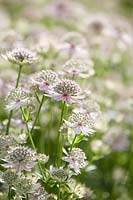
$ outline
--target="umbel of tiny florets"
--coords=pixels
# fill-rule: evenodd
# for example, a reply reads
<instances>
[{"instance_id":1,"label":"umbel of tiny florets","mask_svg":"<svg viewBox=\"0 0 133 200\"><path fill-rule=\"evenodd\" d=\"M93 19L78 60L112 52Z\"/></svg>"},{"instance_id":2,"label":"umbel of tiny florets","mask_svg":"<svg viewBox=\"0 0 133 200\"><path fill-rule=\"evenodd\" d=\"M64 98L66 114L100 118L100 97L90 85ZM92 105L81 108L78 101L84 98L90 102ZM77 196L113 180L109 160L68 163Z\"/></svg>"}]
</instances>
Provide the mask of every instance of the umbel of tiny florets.
<instances>
[{"instance_id":1,"label":"umbel of tiny florets","mask_svg":"<svg viewBox=\"0 0 133 200\"><path fill-rule=\"evenodd\" d=\"M74 75L72 76L76 75L82 78L87 78L93 75L94 75L93 62L90 60L89 59L84 61L81 59L75 58L73 58L69 60L65 63L64 68L64 70L65 72L71 74L69 75Z\"/></svg>"},{"instance_id":2,"label":"umbel of tiny florets","mask_svg":"<svg viewBox=\"0 0 133 200\"><path fill-rule=\"evenodd\" d=\"M54 86L52 91L49 91L49 96L54 98L55 100L60 101L60 100L64 101L69 104L74 102L78 99L80 99L80 94L81 90L78 84L74 81L67 79L62 80L64 79L61 80Z\"/></svg>"},{"instance_id":3,"label":"umbel of tiny florets","mask_svg":"<svg viewBox=\"0 0 133 200\"><path fill-rule=\"evenodd\" d=\"M67 180L69 176L69 172L66 170L62 168L53 168L51 174L52 178L56 181L59 182L63 182Z\"/></svg>"},{"instance_id":4,"label":"umbel of tiny florets","mask_svg":"<svg viewBox=\"0 0 133 200\"><path fill-rule=\"evenodd\" d=\"M18 49L13 49L13 50L8 52L4 55L2 55L2 57L12 63L17 64L22 66L23 65L30 64L34 63L37 59L36 54L31 51L25 48L16 48Z\"/></svg>"},{"instance_id":5,"label":"umbel of tiny florets","mask_svg":"<svg viewBox=\"0 0 133 200\"><path fill-rule=\"evenodd\" d=\"M36 155L35 151L34 151L31 149L27 147L19 146L21 147L15 147L10 150L5 158L3 159L1 159L7 163L1 165L6 168L12 168L16 170L18 172L23 170L28 171L32 171L30 170L34 167L36 159Z\"/></svg>"},{"instance_id":6,"label":"umbel of tiny florets","mask_svg":"<svg viewBox=\"0 0 133 200\"><path fill-rule=\"evenodd\" d=\"M17 181L18 175L15 171L8 169L10 170L7 170L4 172L2 177L5 183L6 182L9 186L13 186L13 184Z\"/></svg>"},{"instance_id":7,"label":"umbel of tiny florets","mask_svg":"<svg viewBox=\"0 0 133 200\"><path fill-rule=\"evenodd\" d=\"M69 163L70 170L71 169L73 169L77 175L78 174L80 173L80 168L81 168L85 167L87 163L86 161L86 157L84 152L79 148L73 148L71 152L65 157L63 157L63 160Z\"/></svg>"},{"instance_id":8,"label":"umbel of tiny florets","mask_svg":"<svg viewBox=\"0 0 133 200\"><path fill-rule=\"evenodd\" d=\"M23 90L21 89L23 88L15 88L17 89L12 89L9 93L6 98L7 103L6 108L8 110L18 109L18 108L28 105L30 101L30 97L29 93Z\"/></svg>"},{"instance_id":9,"label":"umbel of tiny florets","mask_svg":"<svg viewBox=\"0 0 133 200\"><path fill-rule=\"evenodd\" d=\"M9 148L10 148L16 144L16 143L13 137L12 137L8 135L9 136L5 135L7 136L3 135L0 135L0 156L1 158L6 155L7 152Z\"/></svg>"},{"instance_id":10,"label":"umbel of tiny florets","mask_svg":"<svg viewBox=\"0 0 133 200\"><path fill-rule=\"evenodd\" d=\"M88 135L94 133L94 130L92 129L93 125L93 121L94 122L90 116L86 113L82 113L78 112L79 113L74 113L69 117L68 121L66 120L64 120L66 125L70 128L74 129L75 133L78 134L83 133L84 135Z\"/></svg>"},{"instance_id":11,"label":"umbel of tiny florets","mask_svg":"<svg viewBox=\"0 0 133 200\"><path fill-rule=\"evenodd\" d=\"M17 193L21 195L31 194L38 190L40 186L41 185L37 183L37 179L38 181L37 177L33 176L28 176L20 175L17 180L14 184L14 189L15 187L16 193Z\"/></svg>"},{"instance_id":12,"label":"umbel of tiny florets","mask_svg":"<svg viewBox=\"0 0 133 200\"><path fill-rule=\"evenodd\" d=\"M47 91L52 89L52 88L55 84L56 82L57 84L58 79L58 75L56 74L57 73L51 70L42 70L42 71L38 73L35 77L35 78L32 79L34 84L35 83L36 83L41 91Z\"/></svg>"}]
</instances>

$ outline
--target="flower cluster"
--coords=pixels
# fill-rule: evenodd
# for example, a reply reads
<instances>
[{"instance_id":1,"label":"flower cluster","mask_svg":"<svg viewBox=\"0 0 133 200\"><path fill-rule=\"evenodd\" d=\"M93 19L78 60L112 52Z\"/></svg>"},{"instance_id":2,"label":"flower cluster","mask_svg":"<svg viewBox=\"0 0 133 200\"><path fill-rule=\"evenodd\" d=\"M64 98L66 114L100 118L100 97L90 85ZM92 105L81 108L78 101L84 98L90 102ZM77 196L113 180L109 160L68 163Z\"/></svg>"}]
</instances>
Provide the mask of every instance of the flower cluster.
<instances>
[{"instance_id":1,"label":"flower cluster","mask_svg":"<svg viewBox=\"0 0 133 200\"><path fill-rule=\"evenodd\" d=\"M2 55L4 59L9 60L11 63L21 65L21 66L24 65L30 64L34 63L37 59L36 55L34 55L36 54L27 49L23 48L19 48L17 49L13 49L13 50L8 52L4 55Z\"/></svg>"},{"instance_id":2,"label":"flower cluster","mask_svg":"<svg viewBox=\"0 0 133 200\"><path fill-rule=\"evenodd\" d=\"M23 170L28 171L32 171L30 170L34 167L36 159L37 159L36 156L36 152L35 152L31 149L27 147L19 146L21 147L15 147L9 151L7 157L6 155L4 159L3 157L3 161L7 162L6 163L1 165L4 166L6 168L12 168L16 170L18 172Z\"/></svg>"},{"instance_id":3,"label":"flower cluster","mask_svg":"<svg viewBox=\"0 0 133 200\"><path fill-rule=\"evenodd\" d=\"M52 91L49 91L49 96L54 98L55 100L60 101L64 101L69 104L74 102L78 99L80 98L80 92L81 90L78 84L74 81L66 79L63 79L61 80L54 86Z\"/></svg>"},{"instance_id":4,"label":"flower cluster","mask_svg":"<svg viewBox=\"0 0 133 200\"><path fill-rule=\"evenodd\" d=\"M65 157L63 157L63 160L69 163L70 170L71 169L73 169L76 174L80 173L80 169L85 167L87 163L86 161L86 157L84 152L79 148L73 148L71 152Z\"/></svg>"},{"instance_id":5,"label":"flower cluster","mask_svg":"<svg viewBox=\"0 0 133 200\"><path fill-rule=\"evenodd\" d=\"M68 120L69 121L65 120L65 124L69 127L73 129L74 129L75 133L77 134L84 133L82 134L86 135L94 133L94 130L92 129L93 123L92 117L91 119L87 113L83 113L77 112L79 113L73 113L69 118Z\"/></svg>"},{"instance_id":6,"label":"flower cluster","mask_svg":"<svg viewBox=\"0 0 133 200\"><path fill-rule=\"evenodd\" d=\"M23 90L22 88L15 88L17 89L12 89L8 94L6 98L7 103L6 108L6 109L10 111L10 110L19 109L21 107L27 106L29 104L30 100L30 96L28 92Z\"/></svg>"}]
</instances>

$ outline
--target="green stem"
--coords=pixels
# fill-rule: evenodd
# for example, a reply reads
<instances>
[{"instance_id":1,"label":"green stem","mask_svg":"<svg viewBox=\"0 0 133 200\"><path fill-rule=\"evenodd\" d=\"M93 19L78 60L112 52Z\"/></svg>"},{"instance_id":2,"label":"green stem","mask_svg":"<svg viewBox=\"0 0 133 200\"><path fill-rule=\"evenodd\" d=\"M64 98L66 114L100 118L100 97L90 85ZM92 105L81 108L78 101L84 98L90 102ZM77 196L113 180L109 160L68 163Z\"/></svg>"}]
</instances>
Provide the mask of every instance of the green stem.
<instances>
[{"instance_id":1,"label":"green stem","mask_svg":"<svg viewBox=\"0 0 133 200\"><path fill-rule=\"evenodd\" d=\"M42 107L44 101L44 97L45 97L43 94L42 99L39 106L36 116L34 121L30 132L31 132L31 135L33 131L37 121Z\"/></svg>"},{"instance_id":2,"label":"green stem","mask_svg":"<svg viewBox=\"0 0 133 200\"><path fill-rule=\"evenodd\" d=\"M16 87L17 88L19 84L21 72L22 72L22 65L20 65L19 68L17 80L15 88Z\"/></svg>"},{"instance_id":3,"label":"green stem","mask_svg":"<svg viewBox=\"0 0 133 200\"><path fill-rule=\"evenodd\" d=\"M8 196L8 200L11 200L11 187L9 185Z\"/></svg>"},{"instance_id":4,"label":"green stem","mask_svg":"<svg viewBox=\"0 0 133 200\"><path fill-rule=\"evenodd\" d=\"M58 200L62 199L60 197L60 184L59 182L58 194Z\"/></svg>"},{"instance_id":5,"label":"green stem","mask_svg":"<svg viewBox=\"0 0 133 200\"><path fill-rule=\"evenodd\" d=\"M41 103L39 98L36 92L35 91L35 95L37 100L39 104Z\"/></svg>"},{"instance_id":6,"label":"green stem","mask_svg":"<svg viewBox=\"0 0 133 200\"><path fill-rule=\"evenodd\" d=\"M6 135L10 134L9 133L9 130L12 116L13 114L13 110L11 110L9 114L9 116L6 130ZM15 87L16 89L18 86L19 82L22 69L22 65L20 65L19 68L18 75Z\"/></svg>"},{"instance_id":7,"label":"green stem","mask_svg":"<svg viewBox=\"0 0 133 200\"><path fill-rule=\"evenodd\" d=\"M70 148L70 153L72 150L73 146L74 146L77 135L76 133L75 136L73 140Z\"/></svg>"},{"instance_id":8,"label":"green stem","mask_svg":"<svg viewBox=\"0 0 133 200\"><path fill-rule=\"evenodd\" d=\"M28 193L26 195L26 200L29 200Z\"/></svg>"},{"instance_id":9,"label":"green stem","mask_svg":"<svg viewBox=\"0 0 133 200\"><path fill-rule=\"evenodd\" d=\"M36 147L33 140L32 135L29 129L27 121L23 110L21 106L20 110L21 108L21 112L25 122L28 135L29 138L33 149L36 151L34 152L37 152ZM43 178L44 181L45 179L45 178L42 167L41 168L41 164L38 160L38 166L41 174Z\"/></svg>"},{"instance_id":10,"label":"green stem","mask_svg":"<svg viewBox=\"0 0 133 200\"><path fill-rule=\"evenodd\" d=\"M65 104L66 106L65 102L65 100L62 105L62 109L61 114L59 126L58 130L57 141L56 155L56 159L57 163L59 162L62 152L62 146L61 139L60 128L62 124L63 120L64 113L65 109Z\"/></svg>"}]
</instances>

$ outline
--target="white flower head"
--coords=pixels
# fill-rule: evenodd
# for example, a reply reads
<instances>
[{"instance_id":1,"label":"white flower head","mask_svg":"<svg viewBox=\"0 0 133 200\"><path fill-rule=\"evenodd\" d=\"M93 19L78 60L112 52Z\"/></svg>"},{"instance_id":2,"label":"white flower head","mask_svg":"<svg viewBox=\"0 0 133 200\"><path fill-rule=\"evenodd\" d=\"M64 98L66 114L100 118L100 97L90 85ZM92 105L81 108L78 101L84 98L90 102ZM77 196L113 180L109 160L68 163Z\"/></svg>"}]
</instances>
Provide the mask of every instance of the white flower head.
<instances>
[{"instance_id":1,"label":"white flower head","mask_svg":"<svg viewBox=\"0 0 133 200\"><path fill-rule=\"evenodd\" d=\"M26 106L28 105L30 101L30 97L29 93L25 91L21 88L15 88L17 89L12 89L9 93L6 98L7 102L6 109L8 110L19 109L21 107Z\"/></svg>"},{"instance_id":2,"label":"white flower head","mask_svg":"<svg viewBox=\"0 0 133 200\"><path fill-rule=\"evenodd\" d=\"M68 121L66 120L64 120L65 124L70 128L72 128L75 132L77 134L83 133L84 135L88 135L93 133L96 132L92 129L93 125L93 122L92 117L91 119L87 113L76 112L78 113L74 113L69 117Z\"/></svg>"},{"instance_id":3,"label":"white flower head","mask_svg":"<svg viewBox=\"0 0 133 200\"><path fill-rule=\"evenodd\" d=\"M62 158L63 160L69 163L70 170L71 169L73 169L77 175L78 174L80 173L80 169L85 167L87 163L86 161L86 157L84 152L79 148L73 148L71 152L65 157Z\"/></svg>"},{"instance_id":4,"label":"white flower head","mask_svg":"<svg viewBox=\"0 0 133 200\"><path fill-rule=\"evenodd\" d=\"M36 54L31 51L25 48L16 48L18 49L13 49L13 50L8 52L4 55L1 56L6 60L10 61L12 63L17 64L22 66L23 65L30 64L34 63L37 59Z\"/></svg>"},{"instance_id":5,"label":"white flower head","mask_svg":"<svg viewBox=\"0 0 133 200\"><path fill-rule=\"evenodd\" d=\"M58 79L58 75L56 74L57 73L51 70L42 70L42 71L38 73L35 77L36 78L32 78L33 83L37 84L39 88L39 90L44 91L48 91L52 89L52 88L55 84L56 82L57 84Z\"/></svg>"},{"instance_id":6,"label":"white flower head","mask_svg":"<svg viewBox=\"0 0 133 200\"><path fill-rule=\"evenodd\" d=\"M5 158L3 159L1 159L7 163L1 165L6 168L12 168L16 170L18 172L23 170L28 171L32 171L30 170L34 167L36 159L37 159L35 151L34 151L31 149L27 147L21 146L19 147L15 147L10 150Z\"/></svg>"},{"instance_id":7,"label":"white flower head","mask_svg":"<svg viewBox=\"0 0 133 200\"><path fill-rule=\"evenodd\" d=\"M60 100L64 101L69 104L72 103L73 103L78 99L80 98L80 94L81 90L78 84L74 81L67 79L63 79L61 80L54 86L52 91L49 91L49 96L54 98L56 101L60 101Z\"/></svg>"},{"instance_id":8,"label":"white flower head","mask_svg":"<svg viewBox=\"0 0 133 200\"><path fill-rule=\"evenodd\" d=\"M76 75L82 78L87 78L93 75L94 75L93 63L92 60L86 59L88 60L85 60L77 58L73 58L69 60L65 63L64 67L64 71L67 73L69 73L69 74L74 76L75 75Z\"/></svg>"}]
</instances>

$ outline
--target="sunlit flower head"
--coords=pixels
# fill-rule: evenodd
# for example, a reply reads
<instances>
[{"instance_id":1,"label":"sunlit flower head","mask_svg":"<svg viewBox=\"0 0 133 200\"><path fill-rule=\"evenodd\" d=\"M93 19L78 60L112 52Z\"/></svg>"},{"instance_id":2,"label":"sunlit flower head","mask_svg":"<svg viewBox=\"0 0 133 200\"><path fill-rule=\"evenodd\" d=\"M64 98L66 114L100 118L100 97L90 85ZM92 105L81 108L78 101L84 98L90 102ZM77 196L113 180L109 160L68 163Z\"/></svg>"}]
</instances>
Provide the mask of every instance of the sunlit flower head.
<instances>
[{"instance_id":1,"label":"sunlit flower head","mask_svg":"<svg viewBox=\"0 0 133 200\"><path fill-rule=\"evenodd\" d=\"M34 84L35 83L38 85L39 89L39 90L43 91L47 91L52 89L52 88L55 84L56 82L57 84L58 79L58 75L56 74L57 73L51 70L43 70L34 77L36 78L32 78Z\"/></svg>"},{"instance_id":2,"label":"sunlit flower head","mask_svg":"<svg viewBox=\"0 0 133 200\"><path fill-rule=\"evenodd\" d=\"M15 147L10 150L3 160L4 161L7 163L1 165L5 167L6 168L12 168L16 170L18 172L23 170L28 171L32 171L30 170L34 167L36 159L36 155L35 151L34 151L31 149L27 147L23 147L24 146L20 147Z\"/></svg>"},{"instance_id":3,"label":"sunlit flower head","mask_svg":"<svg viewBox=\"0 0 133 200\"><path fill-rule=\"evenodd\" d=\"M118 127L112 127L103 137L103 141L110 146L112 150L122 151L128 148L128 147L130 143L129 138L128 140L128 136L125 131Z\"/></svg>"},{"instance_id":4,"label":"sunlit flower head","mask_svg":"<svg viewBox=\"0 0 133 200\"><path fill-rule=\"evenodd\" d=\"M86 198L91 196L93 192L90 188L86 187L85 185L81 183L77 183L77 181L73 179L71 179L69 183L69 186L72 192L76 198L77 200L77 198L80 199L86 199Z\"/></svg>"},{"instance_id":5,"label":"sunlit flower head","mask_svg":"<svg viewBox=\"0 0 133 200\"><path fill-rule=\"evenodd\" d=\"M87 45L86 41L82 35L76 32L70 32L66 34L61 38L61 41L58 48L59 48L59 52L64 55L68 56L69 58L71 57L88 58L89 54L87 50L86 43Z\"/></svg>"},{"instance_id":6,"label":"sunlit flower head","mask_svg":"<svg viewBox=\"0 0 133 200\"><path fill-rule=\"evenodd\" d=\"M81 101L78 102L77 107L74 108L74 112L76 112L87 113L94 121L100 114L100 107L98 103L92 99L87 99L89 98L85 99Z\"/></svg>"},{"instance_id":7,"label":"sunlit flower head","mask_svg":"<svg viewBox=\"0 0 133 200\"><path fill-rule=\"evenodd\" d=\"M69 163L69 168L74 170L75 173L78 174L80 173L80 169L85 167L87 163L86 161L86 157L84 152L79 148L73 148L71 152L65 157L62 158L63 160Z\"/></svg>"},{"instance_id":8,"label":"sunlit flower head","mask_svg":"<svg viewBox=\"0 0 133 200\"><path fill-rule=\"evenodd\" d=\"M93 62L90 60L84 60L76 58L74 58L69 60L65 63L64 67L64 71L67 73L68 73L73 76L76 75L82 78L87 78L93 75L94 75Z\"/></svg>"},{"instance_id":9,"label":"sunlit flower head","mask_svg":"<svg viewBox=\"0 0 133 200\"><path fill-rule=\"evenodd\" d=\"M22 107L28 105L30 101L30 97L29 93L23 90L21 89L23 88L15 88L17 89L12 89L9 93L6 98L7 103L6 108L8 110L19 109L22 105Z\"/></svg>"},{"instance_id":10,"label":"sunlit flower head","mask_svg":"<svg viewBox=\"0 0 133 200\"><path fill-rule=\"evenodd\" d=\"M68 170L64 169L62 168L64 167L57 168L51 167L50 170L50 174L53 180L59 182L64 182L68 179L69 175L69 174Z\"/></svg>"},{"instance_id":11,"label":"sunlit flower head","mask_svg":"<svg viewBox=\"0 0 133 200\"><path fill-rule=\"evenodd\" d=\"M7 136L3 135L0 135L0 157L1 157L5 156L9 148L15 145L16 144L15 140L12 136L6 135Z\"/></svg>"},{"instance_id":12,"label":"sunlit flower head","mask_svg":"<svg viewBox=\"0 0 133 200\"><path fill-rule=\"evenodd\" d=\"M38 190L40 186L41 185L37 183L38 179L36 176L30 175L29 176L23 175L19 175L19 176L17 180L14 184L14 187L17 193L21 195L31 194Z\"/></svg>"},{"instance_id":13,"label":"sunlit flower head","mask_svg":"<svg viewBox=\"0 0 133 200\"><path fill-rule=\"evenodd\" d=\"M9 170L4 171L2 178L3 178L4 182L6 182L8 185L13 186L14 182L16 182L18 177L18 174L14 171L9 169Z\"/></svg>"},{"instance_id":14,"label":"sunlit flower head","mask_svg":"<svg viewBox=\"0 0 133 200\"><path fill-rule=\"evenodd\" d=\"M67 79L63 79L61 80L54 86L52 91L49 91L49 96L54 98L55 100L60 101L60 100L64 101L69 104L75 102L79 97L80 99L80 92L81 90L78 84L74 81Z\"/></svg>"},{"instance_id":15,"label":"sunlit flower head","mask_svg":"<svg viewBox=\"0 0 133 200\"><path fill-rule=\"evenodd\" d=\"M82 134L87 135L94 133L95 132L92 128L93 126L93 122L92 117L91 119L87 113L83 113L77 112L79 113L74 113L69 117L68 121L66 120L64 120L64 121L66 125L74 130L76 134L84 133Z\"/></svg>"},{"instance_id":16,"label":"sunlit flower head","mask_svg":"<svg viewBox=\"0 0 133 200\"><path fill-rule=\"evenodd\" d=\"M27 49L23 48L16 48L18 49L13 49L13 50L8 52L4 55L2 55L3 58L11 62L12 63L17 64L22 66L23 65L30 64L34 63L37 59L36 54L31 51Z\"/></svg>"}]
</instances>

